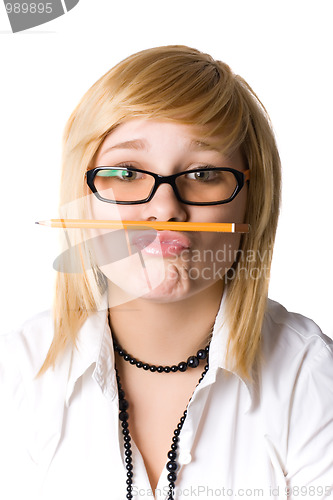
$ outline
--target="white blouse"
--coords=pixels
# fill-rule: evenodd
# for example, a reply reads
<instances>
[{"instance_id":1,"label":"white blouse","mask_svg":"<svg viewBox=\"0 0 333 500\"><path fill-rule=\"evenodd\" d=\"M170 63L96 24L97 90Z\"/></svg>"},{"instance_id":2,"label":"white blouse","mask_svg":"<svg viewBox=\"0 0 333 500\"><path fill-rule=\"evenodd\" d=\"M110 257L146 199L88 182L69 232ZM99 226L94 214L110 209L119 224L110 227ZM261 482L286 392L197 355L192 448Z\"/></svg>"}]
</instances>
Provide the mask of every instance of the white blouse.
<instances>
[{"instance_id":1,"label":"white blouse","mask_svg":"<svg viewBox=\"0 0 333 500\"><path fill-rule=\"evenodd\" d=\"M225 367L224 354L228 331L223 322L223 301L216 319L210 351L210 366L205 378L194 392L180 437L178 462L180 466L176 483L175 498L179 500L190 498L213 500L218 498L307 499L333 498L333 344L312 321L302 316L288 312L276 302L269 301L262 331L262 362L251 384ZM78 334L78 350L68 350L54 370L49 370L40 378L34 378L44 359L53 335L51 313L43 313L29 321L18 331L0 337L0 500L124 500L126 496L126 472L123 456L123 440L118 418L118 402L112 341L105 311L89 317ZM132 441L134 470L133 497L139 500L153 497L142 457ZM168 491L167 472L163 469L155 493L155 499L165 499Z\"/></svg>"}]
</instances>

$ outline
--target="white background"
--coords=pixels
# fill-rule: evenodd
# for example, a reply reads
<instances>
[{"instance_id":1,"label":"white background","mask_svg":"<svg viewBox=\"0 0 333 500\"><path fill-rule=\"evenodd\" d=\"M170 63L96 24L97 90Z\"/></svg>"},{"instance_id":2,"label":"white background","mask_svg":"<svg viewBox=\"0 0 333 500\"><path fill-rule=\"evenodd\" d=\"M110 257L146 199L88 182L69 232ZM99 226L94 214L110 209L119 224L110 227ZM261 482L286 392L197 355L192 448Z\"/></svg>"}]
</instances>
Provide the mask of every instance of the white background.
<instances>
[{"instance_id":1,"label":"white background","mask_svg":"<svg viewBox=\"0 0 333 500\"><path fill-rule=\"evenodd\" d=\"M80 0L79 4L66 15L47 24L21 33L12 34L3 3L0 4L0 37L1 71L0 87L1 159L1 213L2 227L1 250L1 312L2 332L10 330L38 311L50 308L52 302L54 275L52 264L57 254L57 230L35 226L34 221L57 217L62 130L68 117L85 91L114 64L136 51L157 45L184 44L192 46L228 63L234 71L242 75L258 94L272 118L283 164L283 202L275 250L270 291L270 297L282 303L289 309L312 317L329 336L333 337L332 263L333 193L332 127L333 105L332 91L333 5L331 1L209 0L172 0L162 2L158 0Z\"/></svg>"}]
</instances>

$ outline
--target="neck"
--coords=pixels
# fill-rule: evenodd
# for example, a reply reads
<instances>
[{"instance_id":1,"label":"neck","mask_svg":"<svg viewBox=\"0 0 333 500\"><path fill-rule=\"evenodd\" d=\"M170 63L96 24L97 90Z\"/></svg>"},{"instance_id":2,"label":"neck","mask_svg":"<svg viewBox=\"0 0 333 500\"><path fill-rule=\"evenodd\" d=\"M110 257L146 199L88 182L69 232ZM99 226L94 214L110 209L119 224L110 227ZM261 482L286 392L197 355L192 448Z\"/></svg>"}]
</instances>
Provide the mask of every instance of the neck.
<instances>
[{"instance_id":1,"label":"neck","mask_svg":"<svg viewBox=\"0 0 333 500\"><path fill-rule=\"evenodd\" d=\"M140 298L124 304L110 308L110 320L112 332L120 346L139 360L151 363L165 365L177 364L207 345L220 303L223 291L222 282L217 282L209 287L185 299L169 303L158 303Z\"/></svg>"}]
</instances>

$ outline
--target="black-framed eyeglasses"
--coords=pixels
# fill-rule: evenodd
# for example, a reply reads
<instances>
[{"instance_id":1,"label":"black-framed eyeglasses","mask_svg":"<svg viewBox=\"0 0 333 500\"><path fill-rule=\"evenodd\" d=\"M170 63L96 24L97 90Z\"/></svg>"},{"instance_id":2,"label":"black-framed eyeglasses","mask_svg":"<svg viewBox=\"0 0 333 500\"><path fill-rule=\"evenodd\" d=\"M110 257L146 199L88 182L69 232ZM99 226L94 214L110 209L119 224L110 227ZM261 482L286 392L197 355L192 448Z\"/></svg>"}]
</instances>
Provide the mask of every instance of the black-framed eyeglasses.
<instances>
[{"instance_id":1,"label":"black-framed eyeglasses","mask_svg":"<svg viewBox=\"0 0 333 500\"><path fill-rule=\"evenodd\" d=\"M250 170L243 172L227 167L211 168L207 167L188 170L168 176L164 176L151 172L132 167L112 166L101 166L85 172L88 186L98 199L105 202L127 205L147 203L152 199L159 186L164 183L170 184L176 197L180 202L191 205L200 205L204 206L228 203L236 197L250 176Z\"/></svg>"}]
</instances>

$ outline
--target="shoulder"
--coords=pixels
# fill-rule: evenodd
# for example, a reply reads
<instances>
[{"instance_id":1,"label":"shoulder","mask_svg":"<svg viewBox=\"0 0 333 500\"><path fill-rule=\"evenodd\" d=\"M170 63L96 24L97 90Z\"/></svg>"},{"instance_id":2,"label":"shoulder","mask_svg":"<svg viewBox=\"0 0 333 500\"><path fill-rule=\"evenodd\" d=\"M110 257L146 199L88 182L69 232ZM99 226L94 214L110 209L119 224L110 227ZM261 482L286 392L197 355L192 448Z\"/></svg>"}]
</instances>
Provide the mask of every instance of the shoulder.
<instances>
[{"instance_id":1,"label":"shoulder","mask_svg":"<svg viewBox=\"0 0 333 500\"><path fill-rule=\"evenodd\" d=\"M2 410L0 414L0 441L6 443L5 448L11 455L11 449L8 445L8 436L21 435L27 423L35 418L36 404L40 383L36 382L36 377L42 365L53 336L52 316L50 312L43 312L28 320L18 328L6 334L0 334L0 403Z\"/></svg>"},{"instance_id":2,"label":"shoulder","mask_svg":"<svg viewBox=\"0 0 333 500\"><path fill-rule=\"evenodd\" d=\"M280 457L284 457L284 468L291 485L330 484L333 467L333 341L323 333L313 321L299 314L289 312L281 305L269 299L262 332L262 358L259 389L265 421L266 434Z\"/></svg>"},{"instance_id":3,"label":"shoulder","mask_svg":"<svg viewBox=\"0 0 333 500\"><path fill-rule=\"evenodd\" d=\"M44 360L53 338L53 322L51 310L40 313L24 322L21 326L11 332L0 335L0 380L12 376L18 376L19 372L29 378L36 376Z\"/></svg>"},{"instance_id":4,"label":"shoulder","mask_svg":"<svg viewBox=\"0 0 333 500\"><path fill-rule=\"evenodd\" d=\"M40 336L41 338L45 337L45 333L42 336L41 335L42 332L48 332L52 335L53 333L53 327L52 312L48 310L39 313L32 317L28 319L22 324L9 332L5 332L0 334L0 342L6 343L19 338L19 337L28 339L30 335Z\"/></svg>"},{"instance_id":5,"label":"shoulder","mask_svg":"<svg viewBox=\"0 0 333 500\"><path fill-rule=\"evenodd\" d=\"M262 336L263 350L265 354L265 358L282 357L291 358L301 354L315 361L318 356L333 361L333 341L323 333L317 324L310 319L300 314L290 312L280 304L270 299L268 301L262 332Z\"/></svg>"},{"instance_id":6,"label":"shoulder","mask_svg":"<svg viewBox=\"0 0 333 500\"><path fill-rule=\"evenodd\" d=\"M301 315L287 311L284 307L276 302L269 300L262 330L262 351L260 375L260 381L261 392L273 408L274 404L279 406L304 408L307 403L309 411L312 404L317 400L317 408L331 406L330 415L333 410L333 341L323 333L317 325L310 319Z\"/></svg>"}]
</instances>

